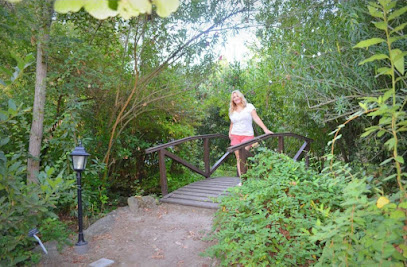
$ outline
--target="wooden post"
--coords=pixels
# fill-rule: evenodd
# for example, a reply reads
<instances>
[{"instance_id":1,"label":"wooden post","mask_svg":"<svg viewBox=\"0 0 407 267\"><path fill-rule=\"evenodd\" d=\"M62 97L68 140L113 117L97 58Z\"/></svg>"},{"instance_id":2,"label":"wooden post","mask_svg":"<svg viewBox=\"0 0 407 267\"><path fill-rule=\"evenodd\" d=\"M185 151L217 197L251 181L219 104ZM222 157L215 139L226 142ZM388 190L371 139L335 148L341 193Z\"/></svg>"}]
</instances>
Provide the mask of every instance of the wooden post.
<instances>
[{"instance_id":1,"label":"wooden post","mask_svg":"<svg viewBox=\"0 0 407 267\"><path fill-rule=\"evenodd\" d=\"M204 159L205 173L205 177L208 178L210 177L210 160L209 143L209 138L204 138Z\"/></svg>"},{"instance_id":2,"label":"wooden post","mask_svg":"<svg viewBox=\"0 0 407 267\"><path fill-rule=\"evenodd\" d=\"M279 136L278 139L279 137L278 142L278 152L280 153L284 153L284 136Z\"/></svg>"},{"instance_id":3,"label":"wooden post","mask_svg":"<svg viewBox=\"0 0 407 267\"><path fill-rule=\"evenodd\" d=\"M245 174L247 171L247 169L246 158L247 160L246 149L243 147L239 149L239 158L240 170L241 174Z\"/></svg>"},{"instance_id":4,"label":"wooden post","mask_svg":"<svg viewBox=\"0 0 407 267\"><path fill-rule=\"evenodd\" d=\"M305 149L305 154L306 152L305 159L305 163L307 169L309 166L309 155L310 147L310 143L308 143Z\"/></svg>"},{"instance_id":5,"label":"wooden post","mask_svg":"<svg viewBox=\"0 0 407 267\"><path fill-rule=\"evenodd\" d=\"M160 149L158 153L159 153L159 162L160 178L160 182L162 194L164 196L168 194L168 189L166 173L165 156L165 149Z\"/></svg>"}]
</instances>

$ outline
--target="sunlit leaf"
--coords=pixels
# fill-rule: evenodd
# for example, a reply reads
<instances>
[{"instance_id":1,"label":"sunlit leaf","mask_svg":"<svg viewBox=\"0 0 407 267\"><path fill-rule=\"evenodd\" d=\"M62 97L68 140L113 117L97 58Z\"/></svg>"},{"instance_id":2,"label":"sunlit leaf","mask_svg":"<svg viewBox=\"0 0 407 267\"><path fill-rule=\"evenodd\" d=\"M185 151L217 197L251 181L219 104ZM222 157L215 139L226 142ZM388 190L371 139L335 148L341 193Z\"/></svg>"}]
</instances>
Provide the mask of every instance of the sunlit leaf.
<instances>
[{"instance_id":1,"label":"sunlit leaf","mask_svg":"<svg viewBox=\"0 0 407 267\"><path fill-rule=\"evenodd\" d=\"M383 98L384 103L387 99L389 99L393 94L393 90L391 89L389 90L388 90L384 93Z\"/></svg>"},{"instance_id":2,"label":"sunlit leaf","mask_svg":"<svg viewBox=\"0 0 407 267\"><path fill-rule=\"evenodd\" d=\"M174 12L178 9L179 5L179 0L153 0L153 4L155 4L157 8L157 14L161 17L165 17L169 16L172 12Z\"/></svg>"},{"instance_id":3,"label":"sunlit leaf","mask_svg":"<svg viewBox=\"0 0 407 267\"><path fill-rule=\"evenodd\" d=\"M389 149L393 149L394 147L396 142L395 138L392 138L390 139L383 145L388 146Z\"/></svg>"},{"instance_id":4,"label":"sunlit leaf","mask_svg":"<svg viewBox=\"0 0 407 267\"><path fill-rule=\"evenodd\" d=\"M373 22L373 24L374 24L376 28L383 30L386 30L388 25L386 22L382 21L380 22Z\"/></svg>"},{"instance_id":5,"label":"sunlit leaf","mask_svg":"<svg viewBox=\"0 0 407 267\"><path fill-rule=\"evenodd\" d=\"M397 219L404 219L405 217L405 213L401 210L396 210L392 212L391 211L390 218Z\"/></svg>"},{"instance_id":6,"label":"sunlit leaf","mask_svg":"<svg viewBox=\"0 0 407 267\"><path fill-rule=\"evenodd\" d=\"M403 35L404 36L397 36L391 37L389 38L389 42L390 44L394 43L394 42L399 40L406 39L407 37L407 36Z\"/></svg>"},{"instance_id":7,"label":"sunlit leaf","mask_svg":"<svg viewBox=\"0 0 407 267\"><path fill-rule=\"evenodd\" d=\"M14 3L20 2L23 0L6 0L7 2Z\"/></svg>"},{"instance_id":8,"label":"sunlit leaf","mask_svg":"<svg viewBox=\"0 0 407 267\"><path fill-rule=\"evenodd\" d=\"M379 0L379 3L384 7L388 5L391 1L392 0Z\"/></svg>"},{"instance_id":9,"label":"sunlit leaf","mask_svg":"<svg viewBox=\"0 0 407 267\"><path fill-rule=\"evenodd\" d=\"M378 138L379 137L383 136L386 132L385 130L380 130L377 134Z\"/></svg>"},{"instance_id":10,"label":"sunlit leaf","mask_svg":"<svg viewBox=\"0 0 407 267\"><path fill-rule=\"evenodd\" d=\"M377 70L378 74L377 73L376 77L382 75L392 75L393 73L391 69L392 68L385 67L381 67L383 68L380 68Z\"/></svg>"},{"instance_id":11,"label":"sunlit leaf","mask_svg":"<svg viewBox=\"0 0 407 267\"><path fill-rule=\"evenodd\" d=\"M380 209L386 205L390 202L389 199L383 196L382 196L377 200L376 205L379 209Z\"/></svg>"},{"instance_id":12,"label":"sunlit leaf","mask_svg":"<svg viewBox=\"0 0 407 267\"><path fill-rule=\"evenodd\" d=\"M404 160L402 156L397 156L395 159L396 161L402 164L404 164Z\"/></svg>"},{"instance_id":13,"label":"sunlit leaf","mask_svg":"<svg viewBox=\"0 0 407 267\"><path fill-rule=\"evenodd\" d=\"M359 101L359 106L362 107L363 110L367 111L368 108L366 103L360 102Z\"/></svg>"},{"instance_id":14,"label":"sunlit leaf","mask_svg":"<svg viewBox=\"0 0 407 267\"><path fill-rule=\"evenodd\" d=\"M363 48L368 47L372 45L378 44L384 42L385 42L385 40L381 38L370 38L372 39L365 40L360 42L352 48Z\"/></svg>"},{"instance_id":15,"label":"sunlit leaf","mask_svg":"<svg viewBox=\"0 0 407 267\"><path fill-rule=\"evenodd\" d=\"M368 62L371 62L377 60L387 59L390 58L386 55L384 54L378 54L374 55L360 62L359 65L362 65Z\"/></svg>"},{"instance_id":16,"label":"sunlit leaf","mask_svg":"<svg viewBox=\"0 0 407 267\"><path fill-rule=\"evenodd\" d=\"M59 13L78 12L85 4L86 0L56 0L54 4L54 10Z\"/></svg>"},{"instance_id":17,"label":"sunlit leaf","mask_svg":"<svg viewBox=\"0 0 407 267\"><path fill-rule=\"evenodd\" d=\"M405 70L404 69L404 55L400 49L394 49L392 50L391 51L391 57L394 62L394 64L397 70L403 75Z\"/></svg>"},{"instance_id":18,"label":"sunlit leaf","mask_svg":"<svg viewBox=\"0 0 407 267\"><path fill-rule=\"evenodd\" d=\"M150 14L152 11L152 7L151 3L147 0L128 0L126 1L120 1L118 5L118 10L120 14L120 16L124 18L125 19L130 19L131 17L135 17L139 15L140 14L146 13Z\"/></svg>"},{"instance_id":19,"label":"sunlit leaf","mask_svg":"<svg viewBox=\"0 0 407 267\"><path fill-rule=\"evenodd\" d=\"M376 9L375 7L369 5L368 8L370 15L374 17L381 18L383 19L383 14Z\"/></svg>"},{"instance_id":20,"label":"sunlit leaf","mask_svg":"<svg viewBox=\"0 0 407 267\"><path fill-rule=\"evenodd\" d=\"M113 17L117 15L119 13L118 12L109 8L109 1L107 0L86 0L84 7L87 12L94 17L101 20L105 19L109 17Z\"/></svg>"},{"instance_id":21,"label":"sunlit leaf","mask_svg":"<svg viewBox=\"0 0 407 267\"><path fill-rule=\"evenodd\" d=\"M394 19L400 16L406 12L407 12L407 6L404 6L404 7L397 10L392 13L388 18L389 21Z\"/></svg>"},{"instance_id":22,"label":"sunlit leaf","mask_svg":"<svg viewBox=\"0 0 407 267\"><path fill-rule=\"evenodd\" d=\"M384 7L385 11L388 11L392 9L397 5L397 1L392 1L389 3Z\"/></svg>"},{"instance_id":23,"label":"sunlit leaf","mask_svg":"<svg viewBox=\"0 0 407 267\"><path fill-rule=\"evenodd\" d=\"M399 31L403 30L407 24L407 22L405 23L404 23L398 26L391 31L390 34L392 34Z\"/></svg>"}]
</instances>

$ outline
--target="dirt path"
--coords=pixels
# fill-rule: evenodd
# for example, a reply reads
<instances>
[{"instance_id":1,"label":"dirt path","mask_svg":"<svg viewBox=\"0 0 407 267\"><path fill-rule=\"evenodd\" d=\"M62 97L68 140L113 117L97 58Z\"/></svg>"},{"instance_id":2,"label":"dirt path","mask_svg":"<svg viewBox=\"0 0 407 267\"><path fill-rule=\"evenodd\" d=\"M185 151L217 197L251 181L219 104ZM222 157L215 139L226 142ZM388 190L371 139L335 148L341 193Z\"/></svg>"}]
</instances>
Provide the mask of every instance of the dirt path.
<instances>
[{"instance_id":1,"label":"dirt path","mask_svg":"<svg viewBox=\"0 0 407 267\"><path fill-rule=\"evenodd\" d=\"M91 263L103 258L109 259L115 262L112 266L138 266L142 267L165 266L177 267L188 266L198 266L203 267L216 266L217 262L213 259L201 257L200 253L210 246L212 242L203 241L202 237L211 230L212 221L215 210L167 204L162 204L153 210L145 210L135 216L128 207L122 208L115 211L112 226L104 233L89 237L85 236L85 240L89 242L89 251L82 255L76 253L73 247L64 249L61 254L43 259L39 266L87 266Z\"/></svg>"}]
</instances>

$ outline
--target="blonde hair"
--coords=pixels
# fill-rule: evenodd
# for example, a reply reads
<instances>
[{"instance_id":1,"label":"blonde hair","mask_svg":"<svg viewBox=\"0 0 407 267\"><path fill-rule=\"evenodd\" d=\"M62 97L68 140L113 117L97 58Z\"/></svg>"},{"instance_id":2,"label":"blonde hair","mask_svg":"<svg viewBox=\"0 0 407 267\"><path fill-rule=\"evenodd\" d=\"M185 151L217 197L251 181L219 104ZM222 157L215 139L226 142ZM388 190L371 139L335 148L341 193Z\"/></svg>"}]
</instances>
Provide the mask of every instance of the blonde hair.
<instances>
[{"instance_id":1,"label":"blonde hair","mask_svg":"<svg viewBox=\"0 0 407 267\"><path fill-rule=\"evenodd\" d=\"M237 106L233 101L233 96L235 93L240 97L242 101L243 107L246 107L247 105L247 101L242 93L238 90L234 90L231 94L230 105L229 111L229 115L230 115L236 110Z\"/></svg>"}]
</instances>

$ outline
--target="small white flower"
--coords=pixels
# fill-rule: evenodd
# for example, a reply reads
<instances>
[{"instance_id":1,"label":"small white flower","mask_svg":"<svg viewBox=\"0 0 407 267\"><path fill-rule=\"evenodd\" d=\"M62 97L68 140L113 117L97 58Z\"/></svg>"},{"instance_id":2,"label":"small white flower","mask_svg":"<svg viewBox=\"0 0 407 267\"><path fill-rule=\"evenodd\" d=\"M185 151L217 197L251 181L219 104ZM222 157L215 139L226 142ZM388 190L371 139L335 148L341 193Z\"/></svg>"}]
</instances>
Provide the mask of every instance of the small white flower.
<instances>
[{"instance_id":1,"label":"small white flower","mask_svg":"<svg viewBox=\"0 0 407 267\"><path fill-rule=\"evenodd\" d=\"M321 56L321 53L319 52L316 54L319 56Z\"/></svg>"},{"instance_id":2,"label":"small white flower","mask_svg":"<svg viewBox=\"0 0 407 267\"><path fill-rule=\"evenodd\" d=\"M314 54L313 53L312 58L315 58L317 56Z\"/></svg>"},{"instance_id":3,"label":"small white flower","mask_svg":"<svg viewBox=\"0 0 407 267\"><path fill-rule=\"evenodd\" d=\"M314 30L314 29L312 29L311 31L313 34Z\"/></svg>"},{"instance_id":4,"label":"small white flower","mask_svg":"<svg viewBox=\"0 0 407 267\"><path fill-rule=\"evenodd\" d=\"M304 48L303 51L304 52L307 50Z\"/></svg>"}]
</instances>

